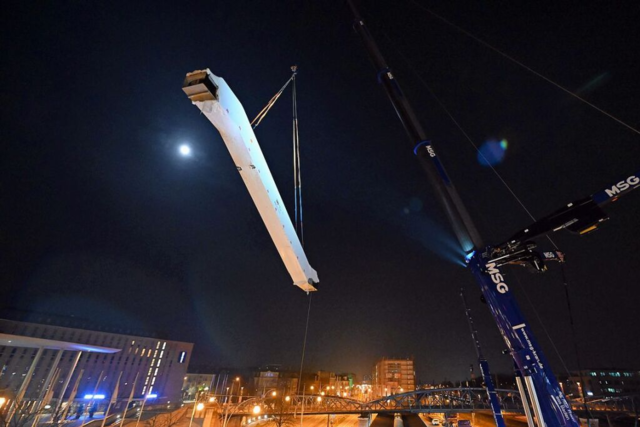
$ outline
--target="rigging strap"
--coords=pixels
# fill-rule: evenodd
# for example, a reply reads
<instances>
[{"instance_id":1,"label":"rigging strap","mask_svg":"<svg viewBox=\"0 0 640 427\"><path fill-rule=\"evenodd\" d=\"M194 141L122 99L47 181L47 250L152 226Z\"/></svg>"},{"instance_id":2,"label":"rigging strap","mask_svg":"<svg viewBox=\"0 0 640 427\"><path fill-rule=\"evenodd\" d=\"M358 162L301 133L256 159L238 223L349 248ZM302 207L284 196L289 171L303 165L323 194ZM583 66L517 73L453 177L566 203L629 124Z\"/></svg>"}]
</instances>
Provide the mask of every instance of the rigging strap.
<instances>
[{"instance_id":1,"label":"rigging strap","mask_svg":"<svg viewBox=\"0 0 640 427\"><path fill-rule=\"evenodd\" d=\"M279 98L288 85L293 81L297 72L297 66L292 66L291 69L293 74L289 79L273 97L269 101L266 105L257 115L250 124L254 130L261 122L275 103Z\"/></svg>"}]
</instances>

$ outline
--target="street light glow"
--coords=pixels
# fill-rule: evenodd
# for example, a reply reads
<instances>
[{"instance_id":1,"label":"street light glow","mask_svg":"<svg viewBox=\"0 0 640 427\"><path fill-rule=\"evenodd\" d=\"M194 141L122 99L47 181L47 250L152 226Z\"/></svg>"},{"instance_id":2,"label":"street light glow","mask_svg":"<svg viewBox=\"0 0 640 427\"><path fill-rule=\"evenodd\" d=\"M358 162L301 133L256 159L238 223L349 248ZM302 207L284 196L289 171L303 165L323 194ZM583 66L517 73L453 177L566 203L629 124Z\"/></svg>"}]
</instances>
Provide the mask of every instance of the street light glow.
<instances>
[{"instance_id":1,"label":"street light glow","mask_svg":"<svg viewBox=\"0 0 640 427\"><path fill-rule=\"evenodd\" d=\"M259 405L255 405L252 410L253 414L260 414L261 410L260 406Z\"/></svg>"},{"instance_id":2,"label":"street light glow","mask_svg":"<svg viewBox=\"0 0 640 427\"><path fill-rule=\"evenodd\" d=\"M277 394L277 393L278 392L274 391L271 393L274 398Z\"/></svg>"},{"instance_id":3,"label":"street light glow","mask_svg":"<svg viewBox=\"0 0 640 427\"><path fill-rule=\"evenodd\" d=\"M179 147L179 153L184 157L189 157L191 154L191 148L189 145L185 144L181 144Z\"/></svg>"},{"instance_id":4,"label":"street light glow","mask_svg":"<svg viewBox=\"0 0 640 427\"><path fill-rule=\"evenodd\" d=\"M200 410L204 409L204 404L202 403L198 403L196 408L197 410L198 411L202 411Z\"/></svg>"}]
</instances>

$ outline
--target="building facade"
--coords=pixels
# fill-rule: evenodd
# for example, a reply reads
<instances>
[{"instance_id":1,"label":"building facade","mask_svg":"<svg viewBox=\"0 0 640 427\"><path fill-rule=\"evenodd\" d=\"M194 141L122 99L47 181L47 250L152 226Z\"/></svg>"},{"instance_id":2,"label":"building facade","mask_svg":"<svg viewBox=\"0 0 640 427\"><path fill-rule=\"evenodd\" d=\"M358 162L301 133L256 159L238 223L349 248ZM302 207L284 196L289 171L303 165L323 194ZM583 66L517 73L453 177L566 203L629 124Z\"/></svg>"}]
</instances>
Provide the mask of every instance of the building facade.
<instances>
[{"instance_id":1,"label":"building facade","mask_svg":"<svg viewBox=\"0 0 640 427\"><path fill-rule=\"evenodd\" d=\"M119 397L127 399L135 382L134 396L138 398L146 395L154 397L161 401L178 401L181 397L181 390L193 347L191 343L139 336L11 320L0 319L0 333L21 336L104 347L116 350L110 353L99 353L92 351L67 351L43 348L23 399L38 399L42 394L42 387L50 373L56 366L59 370L53 390L54 399L59 399L64 384L75 384L79 377L77 397L96 394L109 399L120 376ZM12 347L10 342L0 348L0 390L9 395L15 395L21 386L39 350L35 348ZM70 395L72 387L67 387L65 399ZM70 382L66 379L71 375Z\"/></svg>"},{"instance_id":2,"label":"building facade","mask_svg":"<svg viewBox=\"0 0 640 427\"><path fill-rule=\"evenodd\" d=\"M625 395L640 394L640 370L624 369L592 369L574 373L566 380L561 382L564 393L570 398L582 399L583 391L586 398L625 396Z\"/></svg>"},{"instance_id":3,"label":"building facade","mask_svg":"<svg viewBox=\"0 0 640 427\"><path fill-rule=\"evenodd\" d=\"M298 373L291 370L284 369L279 365L268 365L257 368L253 373L253 393L256 395L263 395L270 391L275 391L289 395L296 394L298 387Z\"/></svg>"},{"instance_id":4,"label":"building facade","mask_svg":"<svg viewBox=\"0 0 640 427\"><path fill-rule=\"evenodd\" d=\"M214 384L217 374L195 373L188 373L184 375L182 391L183 393L183 400L194 400L198 392L207 391L213 392L214 388Z\"/></svg>"},{"instance_id":5,"label":"building facade","mask_svg":"<svg viewBox=\"0 0 640 427\"><path fill-rule=\"evenodd\" d=\"M373 377L373 392L376 397L386 396L392 394L397 394L415 390L415 373L413 360L408 358L404 359L398 359L382 358L375 366Z\"/></svg>"}]
</instances>

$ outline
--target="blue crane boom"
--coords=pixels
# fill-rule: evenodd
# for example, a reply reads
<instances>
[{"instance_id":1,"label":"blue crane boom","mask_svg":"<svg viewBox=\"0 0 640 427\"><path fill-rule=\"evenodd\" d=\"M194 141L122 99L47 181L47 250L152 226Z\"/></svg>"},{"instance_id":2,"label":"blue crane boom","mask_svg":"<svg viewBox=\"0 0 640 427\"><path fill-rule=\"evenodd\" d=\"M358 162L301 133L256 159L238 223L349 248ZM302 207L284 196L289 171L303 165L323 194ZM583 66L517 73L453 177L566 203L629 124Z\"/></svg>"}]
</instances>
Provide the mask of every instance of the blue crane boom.
<instances>
[{"instance_id":1,"label":"blue crane boom","mask_svg":"<svg viewBox=\"0 0 640 427\"><path fill-rule=\"evenodd\" d=\"M557 381L529 325L521 311L500 268L503 264L530 264L540 271L544 271L544 259L563 261L563 254L559 252L545 252L542 256L534 251L535 244L523 239L565 228L583 233L593 230L607 217L600 207L637 187L640 180L636 174L578 203L574 203L525 229L504 244L494 247L484 245L476 228L432 144L426 137L425 133L404 93L377 46L352 0L346 0L354 16L354 28L360 37L376 70L378 78L405 129L415 153L426 172L428 180L435 190L466 256L467 263L480 288L514 362L519 386L523 381L529 396L538 427L579 427L579 423ZM499 408L493 408L496 423L500 418Z\"/></svg>"}]
</instances>

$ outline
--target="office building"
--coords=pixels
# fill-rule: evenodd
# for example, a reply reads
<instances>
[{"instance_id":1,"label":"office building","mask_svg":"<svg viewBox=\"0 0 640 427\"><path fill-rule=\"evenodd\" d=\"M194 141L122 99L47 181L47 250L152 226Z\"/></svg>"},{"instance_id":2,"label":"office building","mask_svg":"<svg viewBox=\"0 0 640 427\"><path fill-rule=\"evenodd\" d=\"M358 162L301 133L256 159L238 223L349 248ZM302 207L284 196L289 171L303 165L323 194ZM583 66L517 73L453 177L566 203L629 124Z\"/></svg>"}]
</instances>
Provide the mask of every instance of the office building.
<instances>
[{"instance_id":1,"label":"office building","mask_svg":"<svg viewBox=\"0 0 640 427\"><path fill-rule=\"evenodd\" d=\"M564 392L570 399L581 399L583 392L587 399L593 398L612 397L636 394L640 394L640 371L629 369L591 369L573 373L567 380L560 382Z\"/></svg>"},{"instance_id":2,"label":"office building","mask_svg":"<svg viewBox=\"0 0 640 427\"><path fill-rule=\"evenodd\" d=\"M56 375L53 385L53 399L59 399L64 390L66 400L74 387L67 386L80 378L77 394L78 398L91 395L97 395L108 399L115 388L116 383L120 376L119 396L124 399L128 397L135 382L134 396L140 398L146 395L162 401L176 401L180 399L183 382L193 347L192 343L182 342L137 335L107 332L49 324L0 319L0 391L9 396L15 396L32 370L24 396L24 400L36 400L42 397L45 385Z\"/></svg>"},{"instance_id":3,"label":"office building","mask_svg":"<svg viewBox=\"0 0 640 427\"><path fill-rule=\"evenodd\" d=\"M413 360L408 358L404 359L398 359L382 358L375 366L373 377L373 385L374 395L378 397L407 392L415 390L415 374Z\"/></svg>"}]
</instances>

